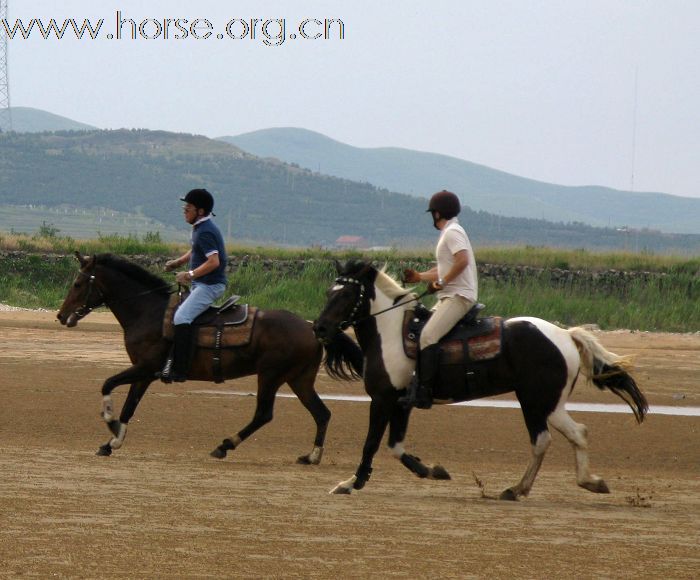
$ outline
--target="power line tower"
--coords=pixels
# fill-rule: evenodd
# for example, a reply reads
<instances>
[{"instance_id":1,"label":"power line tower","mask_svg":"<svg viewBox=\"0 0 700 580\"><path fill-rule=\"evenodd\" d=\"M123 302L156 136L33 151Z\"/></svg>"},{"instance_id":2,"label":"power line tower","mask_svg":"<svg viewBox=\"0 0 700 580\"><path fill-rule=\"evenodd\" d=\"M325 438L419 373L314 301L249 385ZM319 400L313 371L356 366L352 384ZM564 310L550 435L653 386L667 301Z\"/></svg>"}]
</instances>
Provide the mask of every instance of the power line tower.
<instances>
[{"instance_id":1,"label":"power line tower","mask_svg":"<svg viewBox=\"0 0 700 580\"><path fill-rule=\"evenodd\" d=\"M10 105L10 99L8 69L8 40L6 30L2 23L3 19L7 19L8 0L0 0L0 132L12 130L12 119Z\"/></svg>"}]
</instances>

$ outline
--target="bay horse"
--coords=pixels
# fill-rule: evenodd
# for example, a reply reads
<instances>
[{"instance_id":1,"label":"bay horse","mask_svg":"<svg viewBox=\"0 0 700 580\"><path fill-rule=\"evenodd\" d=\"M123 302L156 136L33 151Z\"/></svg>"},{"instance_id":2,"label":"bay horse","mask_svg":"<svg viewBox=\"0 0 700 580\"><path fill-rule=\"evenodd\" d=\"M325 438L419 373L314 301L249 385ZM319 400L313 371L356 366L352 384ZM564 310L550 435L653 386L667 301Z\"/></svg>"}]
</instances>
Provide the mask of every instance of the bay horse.
<instances>
[{"instance_id":1,"label":"bay horse","mask_svg":"<svg viewBox=\"0 0 700 580\"><path fill-rule=\"evenodd\" d=\"M102 416L113 437L98 449L97 455L108 456L123 445L128 425L140 401L162 367L170 350L170 344L163 336L163 321L172 287L161 278L136 264L111 254L100 254L86 258L76 251L80 269L57 315L61 324L72 327L98 306L107 305L123 328L126 351L132 364L129 368L107 379L102 386ZM314 384L325 351L325 367L329 375L335 378L351 378L361 373L361 351L351 339L339 335L340 340L321 346L316 339L310 323L286 310L259 310L248 345L221 350L221 373L226 380L257 374L257 401L253 420L235 435L226 439L210 453L215 458L222 459L253 433L272 419L276 392L286 382L312 416L316 424L314 447L310 453L298 458L297 463L318 464L321 460L326 432L331 414L316 392ZM193 357L189 379L213 382L212 352L199 347ZM118 420L115 415L111 393L117 386L131 384Z\"/></svg>"},{"instance_id":2,"label":"bay horse","mask_svg":"<svg viewBox=\"0 0 700 580\"><path fill-rule=\"evenodd\" d=\"M648 409L647 401L629 373L629 361L606 350L592 334L581 328L564 329L535 317L519 317L505 320L502 330L502 353L499 357L477 363L485 366L488 386L480 396L514 391L520 404L530 439L532 455L522 480L501 493L500 499L513 500L529 494L551 439L548 424L561 432L571 443L575 451L577 484L595 493L610 493L606 482L589 471L586 427L574 421L566 411L565 404L581 373L601 389L609 389L628 403L638 422L642 421ZM411 381L416 362L404 353L402 330L404 313L415 308L416 294L404 288L386 273L365 262L351 260L343 268L337 263L338 277L328 292L327 302L314 325L314 332L321 342L329 341L345 327L353 326L364 357L364 384L370 399L369 426L359 467L351 478L338 484L330 493L346 493L364 488L372 471L372 462L385 431L389 425L388 445L393 456L420 478L449 479L449 475L441 466L429 467L404 450L404 443L410 411L396 401Z\"/></svg>"}]
</instances>

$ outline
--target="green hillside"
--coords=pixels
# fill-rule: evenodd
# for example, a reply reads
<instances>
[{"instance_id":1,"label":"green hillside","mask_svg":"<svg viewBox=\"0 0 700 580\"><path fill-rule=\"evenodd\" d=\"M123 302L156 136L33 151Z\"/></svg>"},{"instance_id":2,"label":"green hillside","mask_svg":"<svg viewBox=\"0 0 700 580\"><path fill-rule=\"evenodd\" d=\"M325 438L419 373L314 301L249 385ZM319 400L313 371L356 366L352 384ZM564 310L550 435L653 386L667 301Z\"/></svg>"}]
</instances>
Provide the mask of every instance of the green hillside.
<instances>
[{"instance_id":1,"label":"green hillside","mask_svg":"<svg viewBox=\"0 0 700 580\"><path fill-rule=\"evenodd\" d=\"M277 161L258 158L224 142L193 135L141 130L0 134L0 206L43 206L50 209L64 206L94 210L102 208L138 215L185 232L179 197L193 187L205 187L215 193L217 220L226 233L230 226L233 239L285 245L332 246L341 235L361 236L372 246L418 247L432 245L437 235L425 213L426 200L361 183L327 176ZM551 223L540 220L505 218L465 208L461 217L475 245L542 245L573 248L646 250L658 253L700 253L700 236L663 235L650 231L622 232L576 224ZM62 229L62 235L76 236L75 232Z\"/></svg>"},{"instance_id":2,"label":"green hillside","mask_svg":"<svg viewBox=\"0 0 700 580\"><path fill-rule=\"evenodd\" d=\"M75 121L71 119L50 113L42 110L26 107L11 107L10 111L12 118L12 129L17 132L26 132L31 133L53 131L76 131L95 130L96 127Z\"/></svg>"},{"instance_id":3,"label":"green hillside","mask_svg":"<svg viewBox=\"0 0 700 580\"><path fill-rule=\"evenodd\" d=\"M502 215L567 222L580 222L603 227L619 227L646 228L679 233L700 233L700 199L687 198L659 193L642 193L621 191L598 186L569 187L535 181L448 156L396 148L363 148L353 147L308 130L292 128L274 128L221 139L258 156L275 158L326 174L362 182L368 182L387 189L423 197L445 187L460 194L462 201L474 209Z\"/></svg>"}]
</instances>

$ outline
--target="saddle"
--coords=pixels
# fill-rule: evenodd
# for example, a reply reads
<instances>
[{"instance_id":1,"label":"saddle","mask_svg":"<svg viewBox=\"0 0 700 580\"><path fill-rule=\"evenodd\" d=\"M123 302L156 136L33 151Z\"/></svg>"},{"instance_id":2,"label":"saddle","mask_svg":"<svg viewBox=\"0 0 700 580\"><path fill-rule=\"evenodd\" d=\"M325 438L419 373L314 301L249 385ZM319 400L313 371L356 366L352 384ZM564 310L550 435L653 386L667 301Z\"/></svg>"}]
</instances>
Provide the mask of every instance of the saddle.
<instances>
[{"instance_id":1,"label":"saddle","mask_svg":"<svg viewBox=\"0 0 700 580\"><path fill-rule=\"evenodd\" d=\"M484 304L475 304L469 312L438 343L440 347L438 375L435 382L434 399L441 400L462 401L499 393L491 392L493 388L490 384L487 367L484 363L500 356L502 352L502 334L503 318L495 316L479 318L478 314L484 309ZM407 311L404 316L403 329L403 340L405 355L416 360L421 332L432 313L420 303L414 311Z\"/></svg>"},{"instance_id":2,"label":"saddle","mask_svg":"<svg viewBox=\"0 0 700 580\"><path fill-rule=\"evenodd\" d=\"M258 309L247 304L237 304L240 296L231 296L223 304L210 307L193 321L193 341L197 347L213 350L212 356L213 372L215 382L219 383L223 382L221 363L221 350L226 349L247 346L250 342L255 322L257 317ZM163 338L172 341L174 336L173 317L180 304L188 294L183 292L182 296L175 294L171 297L165 312L163 323Z\"/></svg>"},{"instance_id":3,"label":"saddle","mask_svg":"<svg viewBox=\"0 0 700 580\"><path fill-rule=\"evenodd\" d=\"M464 353L467 360L474 361L487 360L499 356L501 349L501 333L502 319L498 317L492 317L478 318L478 314L486 307L478 302L439 342L441 349L441 359L453 364L462 361L463 357L457 353ZM419 304L414 311L406 311L403 323L403 342L405 355L412 359L416 359L421 331L432 315L432 311Z\"/></svg>"}]
</instances>

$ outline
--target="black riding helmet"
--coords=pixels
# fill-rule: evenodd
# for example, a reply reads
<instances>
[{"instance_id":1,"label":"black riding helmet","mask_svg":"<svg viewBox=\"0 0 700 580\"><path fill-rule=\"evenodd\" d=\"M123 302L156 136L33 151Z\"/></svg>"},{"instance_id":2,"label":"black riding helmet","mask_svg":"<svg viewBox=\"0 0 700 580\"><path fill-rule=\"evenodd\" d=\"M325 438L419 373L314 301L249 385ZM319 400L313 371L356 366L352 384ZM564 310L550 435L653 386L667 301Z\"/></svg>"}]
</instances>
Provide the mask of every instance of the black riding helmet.
<instances>
[{"instance_id":1,"label":"black riding helmet","mask_svg":"<svg viewBox=\"0 0 700 580\"><path fill-rule=\"evenodd\" d=\"M431 213L438 212L441 217L448 220L458 215L461 210L461 203L456 194L446 190L441 191L436 193L430 198L429 207L426 211Z\"/></svg>"},{"instance_id":2,"label":"black riding helmet","mask_svg":"<svg viewBox=\"0 0 700 580\"><path fill-rule=\"evenodd\" d=\"M180 200L190 204L199 209L203 209L206 214L212 213L214 202L213 196L205 189L194 189L190 191L182 198Z\"/></svg>"}]
</instances>

